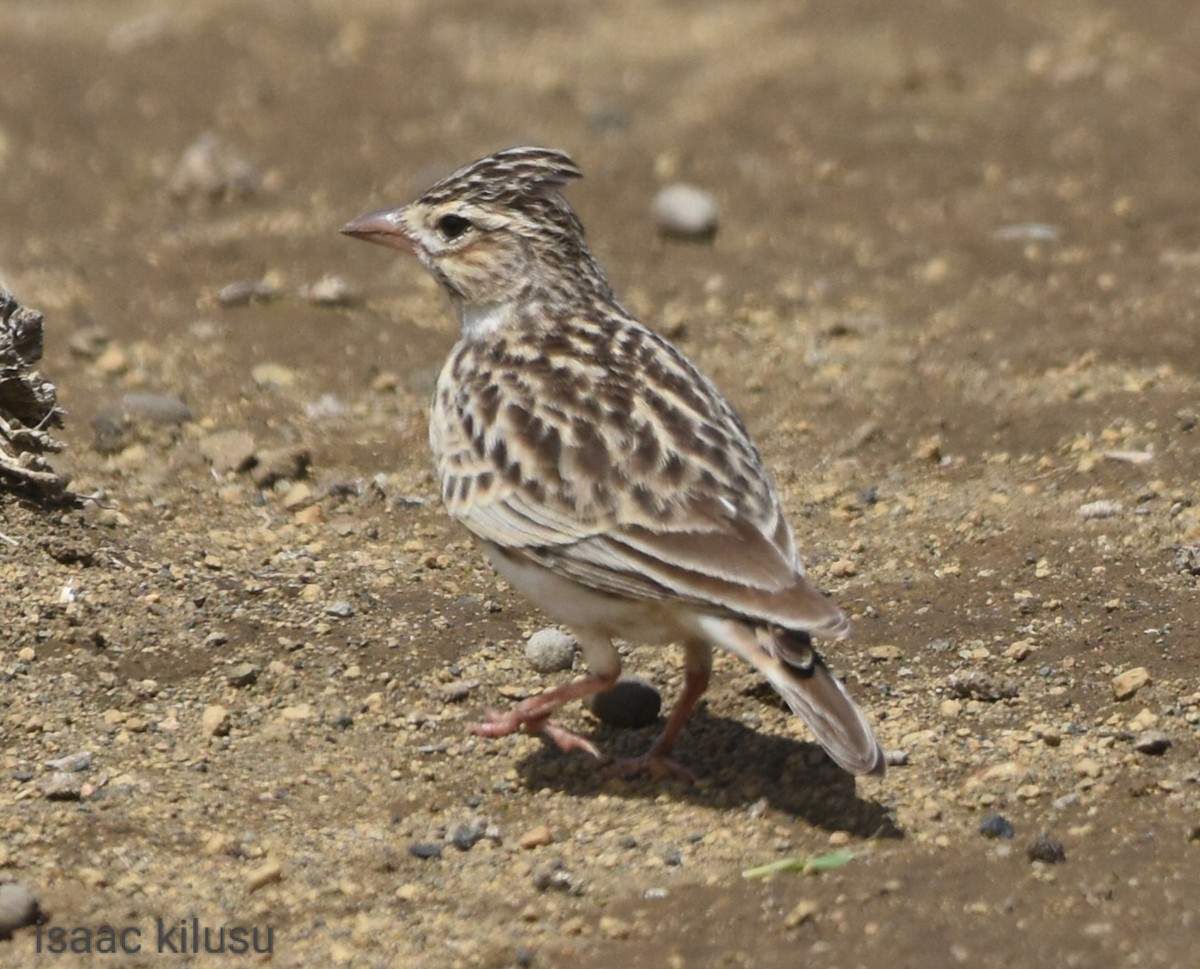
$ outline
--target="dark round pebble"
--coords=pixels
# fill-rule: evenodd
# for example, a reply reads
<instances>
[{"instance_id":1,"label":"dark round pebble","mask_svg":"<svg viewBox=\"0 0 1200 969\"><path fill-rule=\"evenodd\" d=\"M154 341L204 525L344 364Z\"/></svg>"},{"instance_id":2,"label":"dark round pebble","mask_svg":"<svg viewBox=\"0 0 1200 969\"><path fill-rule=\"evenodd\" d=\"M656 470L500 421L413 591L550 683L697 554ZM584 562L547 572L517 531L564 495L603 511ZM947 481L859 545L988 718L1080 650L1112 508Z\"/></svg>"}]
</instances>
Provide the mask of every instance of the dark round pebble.
<instances>
[{"instance_id":1,"label":"dark round pebble","mask_svg":"<svg viewBox=\"0 0 1200 969\"><path fill-rule=\"evenodd\" d=\"M611 690L597 695L590 701L591 712L600 720L608 725L620 728L638 728L654 724L658 718L662 704L661 696L656 688L646 680L635 677L619 680Z\"/></svg>"},{"instance_id":2,"label":"dark round pebble","mask_svg":"<svg viewBox=\"0 0 1200 969\"><path fill-rule=\"evenodd\" d=\"M983 836L995 839L1012 839L1016 832L1015 827L1002 814L994 813L986 816L982 819L979 830Z\"/></svg>"},{"instance_id":3,"label":"dark round pebble","mask_svg":"<svg viewBox=\"0 0 1200 969\"><path fill-rule=\"evenodd\" d=\"M663 853L663 859L666 864L671 867L680 867L683 863L683 857L681 851L677 848L668 848Z\"/></svg>"},{"instance_id":4,"label":"dark round pebble","mask_svg":"<svg viewBox=\"0 0 1200 969\"><path fill-rule=\"evenodd\" d=\"M409 846L410 854L420 859L424 860L439 859L442 855L442 846L436 843L414 842Z\"/></svg>"},{"instance_id":5,"label":"dark round pebble","mask_svg":"<svg viewBox=\"0 0 1200 969\"><path fill-rule=\"evenodd\" d=\"M1063 863L1066 859L1065 849L1061 842L1044 833L1036 837L1027 850L1027 854L1030 861L1039 861L1049 864Z\"/></svg>"}]
</instances>

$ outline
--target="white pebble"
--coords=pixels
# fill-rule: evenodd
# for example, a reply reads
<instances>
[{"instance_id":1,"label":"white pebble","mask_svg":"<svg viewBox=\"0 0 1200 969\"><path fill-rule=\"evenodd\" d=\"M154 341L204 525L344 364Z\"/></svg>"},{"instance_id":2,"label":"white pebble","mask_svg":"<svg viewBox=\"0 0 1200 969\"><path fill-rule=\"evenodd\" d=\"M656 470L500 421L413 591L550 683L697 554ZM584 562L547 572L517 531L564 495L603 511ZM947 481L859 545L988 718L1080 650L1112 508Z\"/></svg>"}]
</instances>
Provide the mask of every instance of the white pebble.
<instances>
[{"instance_id":1,"label":"white pebble","mask_svg":"<svg viewBox=\"0 0 1200 969\"><path fill-rule=\"evenodd\" d=\"M530 666L537 671L543 674L569 670L573 664L576 645L570 637L559 629L554 627L548 627L537 631L530 636L525 648L525 657Z\"/></svg>"},{"instance_id":2,"label":"white pebble","mask_svg":"<svg viewBox=\"0 0 1200 969\"><path fill-rule=\"evenodd\" d=\"M35 922L40 916L39 902L35 893L24 883L14 882L0 885L0 940L10 939L14 931Z\"/></svg>"},{"instance_id":3,"label":"white pebble","mask_svg":"<svg viewBox=\"0 0 1200 969\"><path fill-rule=\"evenodd\" d=\"M1099 519L1111 517L1120 513L1122 509L1121 503L1109 500L1098 500L1078 507L1078 514L1085 519Z\"/></svg>"},{"instance_id":4,"label":"white pebble","mask_svg":"<svg viewBox=\"0 0 1200 969\"><path fill-rule=\"evenodd\" d=\"M659 228L665 234L689 238L708 238L716 232L718 221L718 212L716 202L712 195L702 189L686 184L678 183L662 189L653 200L653 213Z\"/></svg>"}]
</instances>

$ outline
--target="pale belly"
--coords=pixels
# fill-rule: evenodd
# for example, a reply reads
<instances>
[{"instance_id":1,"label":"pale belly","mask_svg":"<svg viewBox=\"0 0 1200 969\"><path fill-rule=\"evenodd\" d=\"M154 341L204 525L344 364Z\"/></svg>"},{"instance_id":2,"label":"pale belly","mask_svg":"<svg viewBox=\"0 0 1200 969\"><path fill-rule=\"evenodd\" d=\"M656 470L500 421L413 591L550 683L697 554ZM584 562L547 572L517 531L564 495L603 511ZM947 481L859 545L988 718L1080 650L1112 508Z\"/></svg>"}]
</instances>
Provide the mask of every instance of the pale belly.
<instances>
[{"instance_id":1,"label":"pale belly","mask_svg":"<svg viewBox=\"0 0 1200 969\"><path fill-rule=\"evenodd\" d=\"M566 626L593 630L602 634L636 643L668 643L693 638L698 628L690 611L678 606L625 599L593 591L535 564L503 553L492 542L479 541L494 568L509 584L555 621Z\"/></svg>"}]
</instances>

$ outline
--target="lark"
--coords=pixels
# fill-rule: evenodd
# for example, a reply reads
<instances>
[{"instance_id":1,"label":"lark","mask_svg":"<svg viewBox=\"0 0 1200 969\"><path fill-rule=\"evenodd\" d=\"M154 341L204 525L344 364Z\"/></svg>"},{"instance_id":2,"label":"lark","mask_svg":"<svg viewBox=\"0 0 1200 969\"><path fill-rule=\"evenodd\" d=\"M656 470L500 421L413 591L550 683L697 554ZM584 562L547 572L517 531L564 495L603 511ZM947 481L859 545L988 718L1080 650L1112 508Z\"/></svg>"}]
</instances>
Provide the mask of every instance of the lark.
<instances>
[{"instance_id":1,"label":"lark","mask_svg":"<svg viewBox=\"0 0 1200 969\"><path fill-rule=\"evenodd\" d=\"M489 712L474 732L490 737L539 732L564 749L599 753L591 742L549 720L560 706L613 688L622 667L614 638L636 643L677 643L683 652L683 686L662 731L644 756L616 764L622 774L657 768L688 775L670 756L686 720L709 685L714 646L737 654L768 680L838 765L854 774L883 774L884 754L863 714L813 646L813 636L840 638L849 630L845 614L808 579L775 485L743 422L721 392L682 352L624 308L589 248L582 224L560 190L582 172L565 152L524 146L494 153L447 175L410 204L361 216L341 228L344 234L411 253L441 283L462 330L438 380L431 411L430 441L446 510L467 528L501 577L577 638L587 675L524 700L507 712Z\"/></svg>"}]
</instances>

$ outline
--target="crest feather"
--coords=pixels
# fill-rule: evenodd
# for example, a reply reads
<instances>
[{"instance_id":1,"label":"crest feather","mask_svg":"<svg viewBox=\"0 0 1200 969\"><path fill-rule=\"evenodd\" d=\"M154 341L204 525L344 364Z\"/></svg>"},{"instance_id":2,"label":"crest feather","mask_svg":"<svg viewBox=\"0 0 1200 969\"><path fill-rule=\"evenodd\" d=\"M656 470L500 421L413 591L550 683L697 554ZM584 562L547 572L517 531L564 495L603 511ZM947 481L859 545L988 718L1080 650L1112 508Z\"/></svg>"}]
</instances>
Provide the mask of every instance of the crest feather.
<instances>
[{"instance_id":1,"label":"crest feather","mask_svg":"<svg viewBox=\"0 0 1200 969\"><path fill-rule=\"evenodd\" d=\"M564 151L539 147L514 147L497 152L470 163L442 179L422 195L421 202L435 203L452 198L465 198L482 202L513 201L546 195L564 186L574 179L582 177L582 171Z\"/></svg>"}]
</instances>

